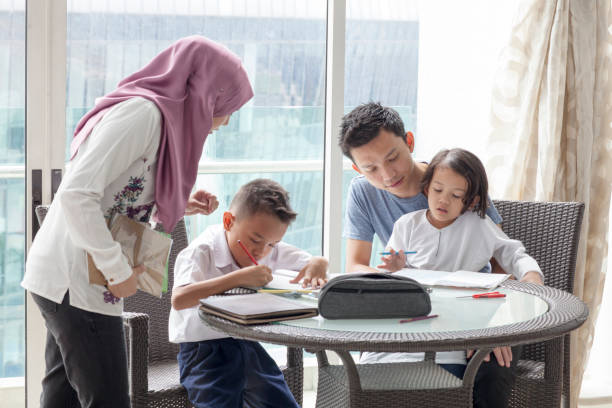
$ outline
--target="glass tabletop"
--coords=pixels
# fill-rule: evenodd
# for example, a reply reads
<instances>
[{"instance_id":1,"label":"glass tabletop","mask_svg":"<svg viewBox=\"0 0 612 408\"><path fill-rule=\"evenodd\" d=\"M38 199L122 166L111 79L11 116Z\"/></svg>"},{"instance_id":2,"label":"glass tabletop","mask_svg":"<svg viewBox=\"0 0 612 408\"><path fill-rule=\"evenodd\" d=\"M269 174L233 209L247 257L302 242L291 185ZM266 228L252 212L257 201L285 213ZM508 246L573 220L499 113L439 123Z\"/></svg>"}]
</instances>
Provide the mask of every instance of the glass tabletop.
<instances>
[{"instance_id":1,"label":"glass tabletop","mask_svg":"<svg viewBox=\"0 0 612 408\"><path fill-rule=\"evenodd\" d=\"M503 287L495 289L501 293L507 294L505 298L488 298L474 299L470 297L464 298L456 298L460 296L465 296L485 292L465 289L434 287L430 295L432 307L431 314L438 314L437 318L401 323L400 318L388 319L344 319L330 320L319 316L311 318L279 322L275 324L334 331L345 331L387 333L429 333L445 331L456 331L489 328L526 321L548 312L548 305L544 300L537 296ZM302 296L301 301L310 305L316 304L317 300Z\"/></svg>"}]
</instances>

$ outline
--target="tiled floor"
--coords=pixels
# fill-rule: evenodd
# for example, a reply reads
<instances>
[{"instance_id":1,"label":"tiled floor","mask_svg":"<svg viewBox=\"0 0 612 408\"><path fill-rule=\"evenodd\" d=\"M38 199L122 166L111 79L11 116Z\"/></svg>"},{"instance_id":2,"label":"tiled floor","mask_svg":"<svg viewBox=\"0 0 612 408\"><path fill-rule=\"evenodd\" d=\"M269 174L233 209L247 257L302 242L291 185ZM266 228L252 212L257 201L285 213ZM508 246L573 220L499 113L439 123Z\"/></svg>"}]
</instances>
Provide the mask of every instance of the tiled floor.
<instances>
[{"instance_id":1,"label":"tiled floor","mask_svg":"<svg viewBox=\"0 0 612 408\"><path fill-rule=\"evenodd\" d=\"M302 408L314 408L316 401L316 391L312 390L307 390L309 391L304 391L303 402ZM612 408L612 402L608 403L603 402L598 404L597 402L589 403L583 402L579 402L578 408Z\"/></svg>"},{"instance_id":2,"label":"tiled floor","mask_svg":"<svg viewBox=\"0 0 612 408\"><path fill-rule=\"evenodd\" d=\"M313 408L315 407L316 397L316 391L312 390L308 391L305 391L303 397L303 403L302 408Z\"/></svg>"}]
</instances>

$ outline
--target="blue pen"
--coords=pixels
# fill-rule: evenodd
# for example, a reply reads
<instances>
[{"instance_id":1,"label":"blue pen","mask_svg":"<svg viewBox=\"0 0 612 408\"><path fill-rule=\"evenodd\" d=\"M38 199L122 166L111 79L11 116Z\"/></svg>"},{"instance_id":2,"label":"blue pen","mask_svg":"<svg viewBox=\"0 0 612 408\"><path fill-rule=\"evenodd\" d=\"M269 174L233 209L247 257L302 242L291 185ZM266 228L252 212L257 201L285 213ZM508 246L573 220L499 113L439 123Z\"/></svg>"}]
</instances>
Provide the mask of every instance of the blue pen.
<instances>
[{"instance_id":1,"label":"blue pen","mask_svg":"<svg viewBox=\"0 0 612 408\"><path fill-rule=\"evenodd\" d=\"M403 251L405 255L410 254L414 254L418 251ZM391 252L380 252L381 255L391 255Z\"/></svg>"}]
</instances>

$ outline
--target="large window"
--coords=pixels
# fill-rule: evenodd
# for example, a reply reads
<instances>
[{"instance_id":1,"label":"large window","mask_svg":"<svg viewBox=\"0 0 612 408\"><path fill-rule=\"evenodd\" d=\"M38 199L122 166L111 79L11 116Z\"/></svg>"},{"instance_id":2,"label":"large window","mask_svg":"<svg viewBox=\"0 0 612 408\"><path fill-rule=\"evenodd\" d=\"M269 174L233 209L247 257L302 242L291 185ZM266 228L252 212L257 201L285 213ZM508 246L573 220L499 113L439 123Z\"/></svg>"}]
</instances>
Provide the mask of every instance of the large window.
<instances>
[{"instance_id":1,"label":"large window","mask_svg":"<svg viewBox=\"0 0 612 408\"><path fill-rule=\"evenodd\" d=\"M25 149L25 1L0 2L0 80L0 386L9 387L13 378L23 377L25 370L25 331L24 292L20 285L24 270L25 220L24 169Z\"/></svg>"},{"instance_id":2,"label":"large window","mask_svg":"<svg viewBox=\"0 0 612 408\"><path fill-rule=\"evenodd\" d=\"M197 186L219 196L221 210L227 208L233 195L241 185L256 177L269 177L279 182L290 192L293 206L300 215L284 239L315 254L321 254L322 218L322 164L324 140L325 32L326 1L318 0L305 3L285 2L281 11L271 7L269 1L249 1L247 9L223 6L223 2L205 2L205 7L198 7L196 2L188 2L190 7L183 9L171 2L157 2L154 7L143 2L138 6L107 7L116 1L86 3L73 1L68 3L67 141L71 138L75 124L93 104L95 98L113 89L118 81L139 68L170 43L183 36L200 34L226 45L242 59L255 91L254 99L232 116L229 126L210 136L205 145ZM195 236L209 225L220 222L222 212L218 211L210 217L189 217L191 237ZM284 163L281 169L277 164L280 158Z\"/></svg>"},{"instance_id":3,"label":"large window","mask_svg":"<svg viewBox=\"0 0 612 408\"><path fill-rule=\"evenodd\" d=\"M419 24L417 0L382 0L374 3L362 0L347 0L344 104L346 114L358 105L372 101L393 107L400 115L407 131L416 132L416 118L419 53ZM374 267L380 263L380 256L376 253L381 251L385 244L375 235L369 264ZM344 171L343 184L343 208L344 210L348 186L352 178L358 175L353 169ZM343 242L342 265L344 271L345 249L345 242Z\"/></svg>"},{"instance_id":4,"label":"large window","mask_svg":"<svg viewBox=\"0 0 612 408\"><path fill-rule=\"evenodd\" d=\"M206 7L197 7L195 2L182 9L160 1L154 5L108 7L116 1L89 3L68 2L68 26L67 141L71 138L75 123L93 104L95 98L113 89L118 81L138 68L171 42L185 35L200 34L225 44L242 58L254 88L256 97L231 118L230 125L209 137L206 143L196 186L217 194L221 209L227 208L233 195L242 184L256 177L270 177L289 189L293 205L299 215L285 237L286 241L306 249L313 254L321 254L324 125L326 2L322 0L306 2L283 2L281 10L264 0L248 2L248 7L222 7L220 2L205 2ZM400 112L408 130L416 128L416 112L419 30L416 1L385 0L376 7L364 0L347 1L345 93L345 112L359 104L372 100L393 106ZM220 222L221 212L205 217L189 217L191 237L203 231L209 225ZM347 169L343 185L344 192L355 173ZM334 144L337 135L330 135Z\"/></svg>"}]
</instances>

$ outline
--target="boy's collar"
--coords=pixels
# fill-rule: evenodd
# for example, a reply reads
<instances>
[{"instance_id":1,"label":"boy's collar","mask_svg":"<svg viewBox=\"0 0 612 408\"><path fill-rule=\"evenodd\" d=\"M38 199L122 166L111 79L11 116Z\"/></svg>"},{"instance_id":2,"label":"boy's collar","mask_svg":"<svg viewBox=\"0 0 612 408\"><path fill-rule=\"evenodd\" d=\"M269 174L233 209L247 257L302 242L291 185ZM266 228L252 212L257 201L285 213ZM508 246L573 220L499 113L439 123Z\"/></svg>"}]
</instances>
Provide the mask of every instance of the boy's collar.
<instances>
[{"instance_id":1,"label":"boy's collar","mask_svg":"<svg viewBox=\"0 0 612 408\"><path fill-rule=\"evenodd\" d=\"M225 268L231 265L239 268L239 267L234 260L229 247L226 236L226 232L221 224L220 226L220 233L215 234L213 251L214 255L215 267L219 269Z\"/></svg>"}]
</instances>

